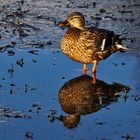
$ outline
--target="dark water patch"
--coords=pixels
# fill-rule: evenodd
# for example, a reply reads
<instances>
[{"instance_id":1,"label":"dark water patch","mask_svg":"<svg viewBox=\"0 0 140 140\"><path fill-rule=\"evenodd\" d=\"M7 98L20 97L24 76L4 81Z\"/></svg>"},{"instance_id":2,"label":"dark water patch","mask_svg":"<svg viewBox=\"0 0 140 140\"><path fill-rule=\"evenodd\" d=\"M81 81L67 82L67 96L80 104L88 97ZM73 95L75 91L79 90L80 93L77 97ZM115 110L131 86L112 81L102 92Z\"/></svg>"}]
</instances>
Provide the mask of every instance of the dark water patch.
<instances>
[{"instance_id":1,"label":"dark water patch","mask_svg":"<svg viewBox=\"0 0 140 140\"><path fill-rule=\"evenodd\" d=\"M32 132L28 131L26 131L24 135L25 137L25 138L29 139L33 139L34 138L34 134Z\"/></svg>"},{"instance_id":2,"label":"dark water patch","mask_svg":"<svg viewBox=\"0 0 140 140\"><path fill-rule=\"evenodd\" d=\"M13 117L16 118L20 118L31 119L31 116L23 113L19 111L14 110L9 108L4 107L0 107L0 117L5 118L9 118Z\"/></svg>"},{"instance_id":3,"label":"dark water patch","mask_svg":"<svg viewBox=\"0 0 140 140\"><path fill-rule=\"evenodd\" d=\"M136 139L129 134L126 134L126 136L122 136L120 137L126 140Z\"/></svg>"},{"instance_id":4,"label":"dark water patch","mask_svg":"<svg viewBox=\"0 0 140 140\"><path fill-rule=\"evenodd\" d=\"M24 59L22 58L16 61L17 66L18 65L22 67L23 67L24 63Z\"/></svg>"}]
</instances>

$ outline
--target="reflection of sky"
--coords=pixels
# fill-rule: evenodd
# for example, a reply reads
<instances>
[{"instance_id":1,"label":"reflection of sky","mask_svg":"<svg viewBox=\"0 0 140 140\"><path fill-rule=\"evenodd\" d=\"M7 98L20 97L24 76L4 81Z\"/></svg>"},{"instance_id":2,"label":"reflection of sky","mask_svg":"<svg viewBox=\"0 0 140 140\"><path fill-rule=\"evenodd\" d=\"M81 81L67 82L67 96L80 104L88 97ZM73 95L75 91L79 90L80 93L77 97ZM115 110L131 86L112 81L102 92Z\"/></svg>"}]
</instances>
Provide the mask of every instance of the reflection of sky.
<instances>
[{"instance_id":1,"label":"reflection of sky","mask_svg":"<svg viewBox=\"0 0 140 140\"><path fill-rule=\"evenodd\" d=\"M25 130L32 130L32 132L37 132L34 137L45 139L46 133L46 129L48 133L47 138L56 140L59 136L63 140L62 134L69 135L69 131L65 130L60 123L50 123L47 119L47 115L51 109L56 109L58 114L62 114L64 113L61 109L60 105L58 101L58 92L59 90L65 82L73 78L82 75L82 65L76 62L71 60L64 55L60 52L44 50L41 50L37 53L40 55L35 55L28 53L28 49L24 50L15 50L15 56L7 56L6 52L0 54L0 73L0 83L3 87L0 87L0 105L13 108L12 109L21 111L24 110L26 111L31 108L34 103L40 103L42 109L40 114L31 113L32 119L28 120L18 120L19 123L17 123L16 119L11 120L10 131L7 132L5 137L4 133L0 133L0 136L8 138L11 137L15 139L12 129L22 134L17 136L19 140L24 134ZM115 82L130 86L132 89L128 95L129 97L126 103L124 100L123 95L119 98L118 104L113 104L106 109L106 108L96 113L82 117L79 127L77 130L78 133L70 132L72 134L80 139L81 135L85 138L85 132L88 133L89 129L94 130L95 136L110 134L113 136L115 130L121 135L125 134L128 131L133 133L137 132L134 130L139 127L138 123L133 122L133 127L132 124L133 119L137 122L140 120L135 113L138 110L139 104L135 103L131 97L133 95L135 96L137 93L135 89L136 83L133 77L133 70L136 61L134 57L124 53L118 53L113 55L105 61L101 61L97 67L97 78L106 82L109 83ZM12 63L15 70L12 79L7 71L11 66L11 65ZM17 59L20 59L23 58L25 63L22 68L16 64ZM5 128L9 130L3 123L0 126L0 132ZM29 85L29 89L27 93L25 93L25 83ZM101 130L96 123L98 123L103 121L102 130ZM88 138L93 138L93 133L88 135ZM10 89L13 89L13 94L9 93ZM57 135L54 135L54 130L58 131ZM32 59L35 59L37 63L33 63ZM10 86L11 83L15 84L15 87ZM37 90L30 90L30 88L37 88ZM126 127L119 127L118 124L122 125ZM125 61L125 65L120 64ZM77 71L79 68L81 71ZM90 71L88 74L91 75ZM135 104L137 106L135 109ZM30 112L26 112L27 114ZM39 126L39 128L35 126Z\"/></svg>"},{"instance_id":2,"label":"reflection of sky","mask_svg":"<svg viewBox=\"0 0 140 140\"><path fill-rule=\"evenodd\" d=\"M137 87L140 91L140 57L136 57L138 58L138 60L134 69L134 75L135 79L137 82Z\"/></svg>"}]
</instances>

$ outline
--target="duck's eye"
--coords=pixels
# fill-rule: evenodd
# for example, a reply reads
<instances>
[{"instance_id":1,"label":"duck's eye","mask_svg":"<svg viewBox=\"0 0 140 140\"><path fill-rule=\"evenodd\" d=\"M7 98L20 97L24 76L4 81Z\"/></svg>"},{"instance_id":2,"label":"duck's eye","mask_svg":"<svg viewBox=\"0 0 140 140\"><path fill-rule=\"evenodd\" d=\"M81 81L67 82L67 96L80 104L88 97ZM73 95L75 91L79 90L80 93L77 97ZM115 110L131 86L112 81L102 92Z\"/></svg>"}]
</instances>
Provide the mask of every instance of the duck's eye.
<instances>
[{"instance_id":1,"label":"duck's eye","mask_svg":"<svg viewBox=\"0 0 140 140\"><path fill-rule=\"evenodd\" d=\"M73 17L76 18L80 18L77 16Z\"/></svg>"},{"instance_id":2,"label":"duck's eye","mask_svg":"<svg viewBox=\"0 0 140 140\"><path fill-rule=\"evenodd\" d=\"M76 17L71 18L74 20L80 18L78 17L74 16Z\"/></svg>"}]
</instances>

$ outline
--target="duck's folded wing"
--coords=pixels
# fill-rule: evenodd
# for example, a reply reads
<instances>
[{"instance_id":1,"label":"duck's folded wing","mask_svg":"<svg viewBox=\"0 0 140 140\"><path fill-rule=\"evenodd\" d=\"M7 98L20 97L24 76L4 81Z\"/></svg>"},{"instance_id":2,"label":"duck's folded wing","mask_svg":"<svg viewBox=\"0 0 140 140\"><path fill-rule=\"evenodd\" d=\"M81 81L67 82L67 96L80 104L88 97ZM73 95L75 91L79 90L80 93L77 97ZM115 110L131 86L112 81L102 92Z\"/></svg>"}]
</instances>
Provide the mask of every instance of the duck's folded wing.
<instances>
[{"instance_id":1,"label":"duck's folded wing","mask_svg":"<svg viewBox=\"0 0 140 140\"><path fill-rule=\"evenodd\" d=\"M104 49L105 50L110 46L112 45L112 37L114 36L114 32L98 28L90 27L91 28L87 28L82 31L79 36L78 41L81 45L82 43L84 47L91 50L96 51L100 51Z\"/></svg>"}]
</instances>

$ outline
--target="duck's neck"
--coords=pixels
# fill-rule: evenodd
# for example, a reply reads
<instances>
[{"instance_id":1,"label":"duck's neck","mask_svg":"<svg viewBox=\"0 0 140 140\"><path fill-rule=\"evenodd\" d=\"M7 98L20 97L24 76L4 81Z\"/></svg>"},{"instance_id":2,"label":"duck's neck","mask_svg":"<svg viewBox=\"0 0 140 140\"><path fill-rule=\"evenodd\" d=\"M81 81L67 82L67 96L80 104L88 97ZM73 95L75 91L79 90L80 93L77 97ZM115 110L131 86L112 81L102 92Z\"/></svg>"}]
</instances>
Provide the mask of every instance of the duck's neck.
<instances>
[{"instance_id":1,"label":"duck's neck","mask_svg":"<svg viewBox=\"0 0 140 140\"><path fill-rule=\"evenodd\" d=\"M85 27L85 22L84 21L80 21L78 22L73 25L72 26L81 30L83 30Z\"/></svg>"},{"instance_id":2,"label":"duck's neck","mask_svg":"<svg viewBox=\"0 0 140 140\"><path fill-rule=\"evenodd\" d=\"M84 26L80 26L82 25L78 26L80 25L74 25L76 26L71 26L77 28L81 30L82 30L86 27Z\"/></svg>"}]
</instances>

